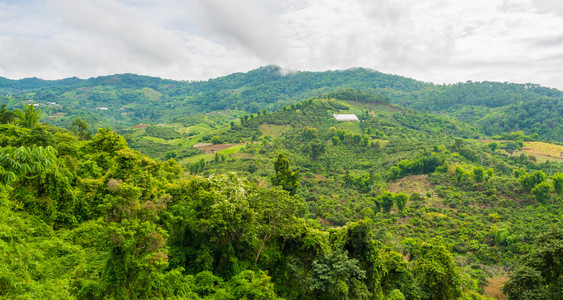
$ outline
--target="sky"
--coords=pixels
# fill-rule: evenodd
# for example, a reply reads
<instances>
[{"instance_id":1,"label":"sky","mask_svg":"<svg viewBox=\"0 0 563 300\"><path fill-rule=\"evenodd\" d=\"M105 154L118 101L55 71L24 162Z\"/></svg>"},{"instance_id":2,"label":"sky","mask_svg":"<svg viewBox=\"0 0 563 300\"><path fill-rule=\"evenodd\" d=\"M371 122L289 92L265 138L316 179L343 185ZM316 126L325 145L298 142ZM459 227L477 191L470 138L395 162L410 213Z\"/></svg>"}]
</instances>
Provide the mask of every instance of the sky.
<instances>
[{"instance_id":1,"label":"sky","mask_svg":"<svg viewBox=\"0 0 563 300\"><path fill-rule=\"evenodd\" d=\"M30 77L57 79L75 76L85 78L122 73L133 73L179 80L204 80L239 72L245 72L269 64L279 65L286 71L321 71L362 67L439 84L471 81L530 82L563 90L563 1L555 0L248 0L0 0L0 77L15 79Z\"/></svg>"}]
</instances>

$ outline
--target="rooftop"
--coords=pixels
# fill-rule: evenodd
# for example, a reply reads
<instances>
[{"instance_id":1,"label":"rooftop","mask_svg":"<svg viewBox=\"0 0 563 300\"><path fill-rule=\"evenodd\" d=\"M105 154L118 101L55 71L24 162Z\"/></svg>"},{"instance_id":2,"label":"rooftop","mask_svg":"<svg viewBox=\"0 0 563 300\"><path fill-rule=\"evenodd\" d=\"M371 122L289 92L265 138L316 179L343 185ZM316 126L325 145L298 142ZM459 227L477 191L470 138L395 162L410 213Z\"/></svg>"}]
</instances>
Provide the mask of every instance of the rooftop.
<instances>
[{"instance_id":1,"label":"rooftop","mask_svg":"<svg viewBox=\"0 0 563 300\"><path fill-rule=\"evenodd\" d=\"M354 114L333 114L334 118L338 121L350 121L359 122L359 121L358 117Z\"/></svg>"}]
</instances>

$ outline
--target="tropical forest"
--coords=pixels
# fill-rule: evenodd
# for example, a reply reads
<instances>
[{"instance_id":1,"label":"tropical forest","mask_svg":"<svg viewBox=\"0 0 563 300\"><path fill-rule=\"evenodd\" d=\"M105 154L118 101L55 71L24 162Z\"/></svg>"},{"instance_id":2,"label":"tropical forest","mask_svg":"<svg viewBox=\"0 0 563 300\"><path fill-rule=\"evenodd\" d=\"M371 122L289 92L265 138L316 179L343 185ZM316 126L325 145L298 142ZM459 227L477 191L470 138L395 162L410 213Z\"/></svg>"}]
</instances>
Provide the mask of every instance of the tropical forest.
<instances>
[{"instance_id":1,"label":"tropical forest","mask_svg":"<svg viewBox=\"0 0 563 300\"><path fill-rule=\"evenodd\" d=\"M286 71L271 64L251 71L200 81L180 81L130 74L56 80L0 78L0 299L420 299L563 299L563 91L532 84L469 81L455 84L435 84L361 68L320 72Z\"/></svg>"}]
</instances>

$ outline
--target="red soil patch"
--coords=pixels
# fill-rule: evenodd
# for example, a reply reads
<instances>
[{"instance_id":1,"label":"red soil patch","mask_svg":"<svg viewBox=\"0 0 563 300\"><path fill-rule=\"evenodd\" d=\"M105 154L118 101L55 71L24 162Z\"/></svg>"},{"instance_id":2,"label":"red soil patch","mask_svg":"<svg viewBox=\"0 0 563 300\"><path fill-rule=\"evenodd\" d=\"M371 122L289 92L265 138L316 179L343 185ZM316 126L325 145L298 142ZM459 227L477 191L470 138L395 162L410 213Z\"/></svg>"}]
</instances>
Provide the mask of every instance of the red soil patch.
<instances>
[{"instance_id":1,"label":"red soil patch","mask_svg":"<svg viewBox=\"0 0 563 300\"><path fill-rule=\"evenodd\" d=\"M206 146L214 145L211 143L195 143L197 144L193 145L193 147L198 148Z\"/></svg>"},{"instance_id":2,"label":"red soil patch","mask_svg":"<svg viewBox=\"0 0 563 300\"><path fill-rule=\"evenodd\" d=\"M206 154L212 154L220 151L238 145L242 145L240 144L213 144L211 145L198 147L198 149L202 150Z\"/></svg>"},{"instance_id":3,"label":"red soil patch","mask_svg":"<svg viewBox=\"0 0 563 300\"><path fill-rule=\"evenodd\" d=\"M144 129L150 125L148 124L139 124L132 127L135 129Z\"/></svg>"}]
</instances>

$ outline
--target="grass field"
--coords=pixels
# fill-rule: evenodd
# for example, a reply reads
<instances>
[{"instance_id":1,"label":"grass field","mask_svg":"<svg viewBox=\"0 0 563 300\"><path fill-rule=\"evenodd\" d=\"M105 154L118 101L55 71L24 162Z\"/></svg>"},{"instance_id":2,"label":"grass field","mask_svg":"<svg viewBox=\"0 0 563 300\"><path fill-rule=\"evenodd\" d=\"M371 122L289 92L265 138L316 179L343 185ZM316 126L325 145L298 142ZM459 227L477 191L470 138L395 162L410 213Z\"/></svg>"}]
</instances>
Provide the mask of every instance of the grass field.
<instances>
[{"instance_id":1,"label":"grass field","mask_svg":"<svg viewBox=\"0 0 563 300\"><path fill-rule=\"evenodd\" d=\"M239 152L246 144L238 144L240 145L235 145L226 149L219 151L218 153L225 155L227 155Z\"/></svg>"},{"instance_id":2,"label":"grass field","mask_svg":"<svg viewBox=\"0 0 563 300\"><path fill-rule=\"evenodd\" d=\"M354 134L361 134L363 133L359 122L340 122L337 127L344 130Z\"/></svg>"},{"instance_id":3,"label":"grass field","mask_svg":"<svg viewBox=\"0 0 563 300\"><path fill-rule=\"evenodd\" d=\"M290 125L278 125L264 123L260 125L260 130L262 134L267 135L273 137L278 137L282 135L284 133L290 130L293 127Z\"/></svg>"},{"instance_id":4,"label":"grass field","mask_svg":"<svg viewBox=\"0 0 563 300\"><path fill-rule=\"evenodd\" d=\"M238 153L246 144L217 144L215 145L209 145L198 147L201 150L206 152L206 154L202 154L189 157L178 162L181 164L187 164L196 162L203 158L206 161L214 159L215 153L218 153L226 156L232 154ZM218 150L218 151L211 153L211 149Z\"/></svg>"},{"instance_id":5,"label":"grass field","mask_svg":"<svg viewBox=\"0 0 563 300\"><path fill-rule=\"evenodd\" d=\"M202 155L197 155L189 157L186 158L179 161L180 165L183 165L193 163L199 161L200 159L204 159L206 161L212 160L214 158L214 154L200 154Z\"/></svg>"},{"instance_id":6,"label":"grass field","mask_svg":"<svg viewBox=\"0 0 563 300\"><path fill-rule=\"evenodd\" d=\"M186 133L206 133L214 129L210 126L206 124L200 123L186 128L182 128L182 131Z\"/></svg>"},{"instance_id":7,"label":"grass field","mask_svg":"<svg viewBox=\"0 0 563 300\"><path fill-rule=\"evenodd\" d=\"M344 101L344 102L352 106L351 110L354 112L358 113L362 111L362 110L377 111L384 111L388 112L397 110L397 108L390 104L384 103L370 103L360 102L350 100Z\"/></svg>"},{"instance_id":8,"label":"grass field","mask_svg":"<svg viewBox=\"0 0 563 300\"><path fill-rule=\"evenodd\" d=\"M529 147L531 150L523 150L523 152L534 155L538 155L549 156L554 158L561 159L560 154L563 153L563 146L558 145L554 144L539 142L524 142L524 147Z\"/></svg>"},{"instance_id":9,"label":"grass field","mask_svg":"<svg viewBox=\"0 0 563 300\"><path fill-rule=\"evenodd\" d=\"M379 142L380 147L383 148L388 144L389 144L389 140L377 139L372 139L371 141L375 142Z\"/></svg>"},{"instance_id":10,"label":"grass field","mask_svg":"<svg viewBox=\"0 0 563 300\"><path fill-rule=\"evenodd\" d=\"M150 88L146 87L142 89L142 91L145 97L150 100L153 101L159 100L161 95L160 93Z\"/></svg>"},{"instance_id":11,"label":"grass field","mask_svg":"<svg viewBox=\"0 0 563 300\"><path fill-rule=\"evenodd\" d=\"M206 145L208 144L205 144L198 146L198 150L199 149L207 154L219 153L225 155L238 151L245 144L212 144Z\"/></svg>"},{"instance_id":12,"label":"grass field","mask_svg":"<svg viewBox=\"0 0 563 300\"><path fill-rule=\"evenodd\" d=\"M411 175L400 179L395 182L391 183L387 190L393 193L402 192L409 194L416 192L417 193L421 193L426 194L426 192L430 191L434 194L434 190L433 186L428 179L428 175Z\"/></svg>"},{"instance_id":13,"label":"grass field","mask_svg":"<svg viewBox=\"0 0 563 300\"><path fill-rule=\"evenodd\" d=\"M516 152L513 155L519 156L522 152L529 156L535 156L538 162L553 161L562 161L563 159L560 155L563 153L563 146L555 144L540 142L523 142L523 148L531 148L528 150L524 150ZM500 140L482 139L480 140L466 140L469 141L475 141L481 143L486 143L495 142L499 143L504 142L511 142L507 140ZM498 149L499 152L509 154L502 149Z\"/></svg>"}]
</instances>

